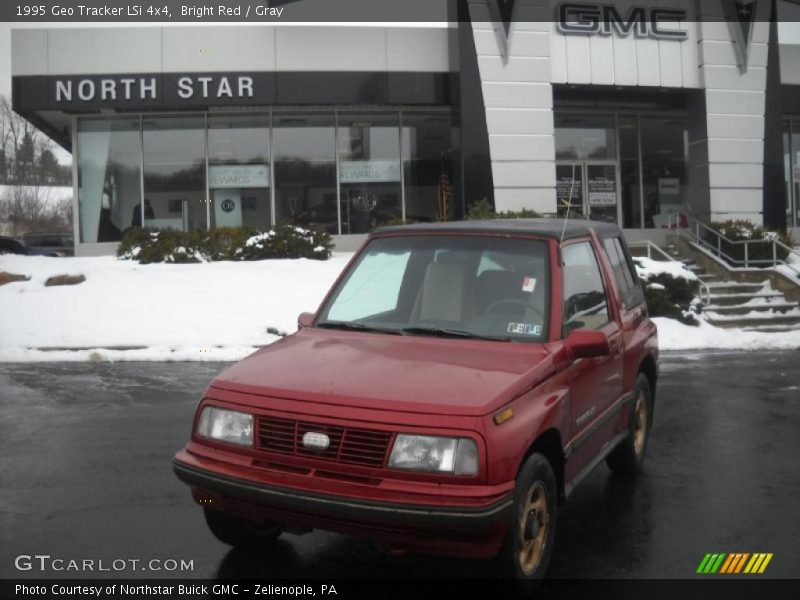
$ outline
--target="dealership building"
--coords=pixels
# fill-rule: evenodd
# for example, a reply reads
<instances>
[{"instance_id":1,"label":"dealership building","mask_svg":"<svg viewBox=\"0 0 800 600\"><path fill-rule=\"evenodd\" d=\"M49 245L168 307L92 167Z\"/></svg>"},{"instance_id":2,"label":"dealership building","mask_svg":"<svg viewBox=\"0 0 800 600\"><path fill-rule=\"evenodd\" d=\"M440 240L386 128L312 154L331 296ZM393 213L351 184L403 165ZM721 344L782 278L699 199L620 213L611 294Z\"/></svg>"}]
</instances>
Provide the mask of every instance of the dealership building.
<instances>
[{"instance_id":1,"label":"dealership building","mask_svg":"<svg viewBox=\"0 0 800 600\"><path fill-rule=\"evenodd\" d=\"M624 5L582 2L455 0L447 2L447 21L410 23L293 23L16 29L12 31L13 108L73 153L76 252L83 255L109 253L129 228L141 226L190 230L228 226L265 228L282 221L322 226L335 236L339 249L353 248L371 228L400 220L423 221L462 219L469 205L485 198L499 211L530 209L546 215L580 214L621 225L630 239L662 239L680 211L705 221L746 218L777 228L800 226L800 6L790 1L708 2L638 0Z\"/></svg>"}]
</instances>

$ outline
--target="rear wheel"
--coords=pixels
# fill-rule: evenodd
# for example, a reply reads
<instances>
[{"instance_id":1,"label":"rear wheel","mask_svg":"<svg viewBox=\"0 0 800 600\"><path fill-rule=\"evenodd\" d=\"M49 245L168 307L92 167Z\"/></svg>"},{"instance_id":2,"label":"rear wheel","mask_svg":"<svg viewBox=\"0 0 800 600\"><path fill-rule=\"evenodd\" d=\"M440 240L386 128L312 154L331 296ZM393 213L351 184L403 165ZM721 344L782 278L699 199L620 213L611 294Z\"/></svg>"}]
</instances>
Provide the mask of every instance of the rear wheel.
<instances>
[{"instance_id":1,"label":"rear wheel","mask_svg":"<svg viewBox=\"0 0 800 600\"><path fill-rule=\"evenodd\" d=\"M258 523L205 507L204 513L207 524L213 535L220 541L234 547L247 550L259 550L270 546L283 533L283 527L278 523L270 521Z\"/></svg>"},{"instance_id":2,"label":"rear wheel","mask_svg":"<svg viewBox=\"0 0 800 600\"><path fill-rule=\"evenodd\" d=\"M649 381L645 375L640 373L637 378L634 401L629 424L629 435L605 460L613 472L629 474L635 474L641 472L648 444L650 427L652 423L652 395Z\"/></svg>"},{"instance_id":3,"label":"rear wheel","mask_svg":"<svg viewBox=\"0 0 800 600\"><path fill-rule=\"evenodd\" d=\"M543 578L549 563L556 532L556 503L557 493L555 477L550 463L543 454L534 453L525 462L518 475L514 496L514 510L504 547L499 557L503 571L516 580L537 582Z\"/></svg>"}]
</instances>

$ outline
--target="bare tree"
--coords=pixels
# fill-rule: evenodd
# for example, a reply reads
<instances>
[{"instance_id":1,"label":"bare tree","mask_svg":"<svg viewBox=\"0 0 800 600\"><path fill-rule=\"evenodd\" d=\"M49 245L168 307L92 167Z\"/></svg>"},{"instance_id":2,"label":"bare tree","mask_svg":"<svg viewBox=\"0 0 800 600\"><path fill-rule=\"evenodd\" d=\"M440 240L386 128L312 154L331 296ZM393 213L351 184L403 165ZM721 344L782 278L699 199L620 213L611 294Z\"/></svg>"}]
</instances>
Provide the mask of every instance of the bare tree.
<instances>
[{"instance_id":1,"label":"bare tree","mask_svg":"<svg viewBox=\"0 0 800 600\"><path fill-rule=\"evenodd\" d=\"M49 183L45 170L41 168L40 163L43 159L47 161L53 157L54 142L40 131L28 121L13 111L11 104L7 97L0 95L0 159L3 163L0 167L0 183L6 183L16 185L25 185ZM58 171L52 165L48 165L51 171Z\"/></svg>"},{"instance_id":2,"label":"bare tree","mask_svg":"<svg viewBox=\"0 0 800 600\"><path fill-rule=\"evenodd\" d=\"M72 232L72 199L68 197L59 197L50 186L14 186L8 188L9 193L7 197L0 200L0 218L6 222L10 235L19 235L24 233L59 232Z\"/></svg>"}]
</instances>

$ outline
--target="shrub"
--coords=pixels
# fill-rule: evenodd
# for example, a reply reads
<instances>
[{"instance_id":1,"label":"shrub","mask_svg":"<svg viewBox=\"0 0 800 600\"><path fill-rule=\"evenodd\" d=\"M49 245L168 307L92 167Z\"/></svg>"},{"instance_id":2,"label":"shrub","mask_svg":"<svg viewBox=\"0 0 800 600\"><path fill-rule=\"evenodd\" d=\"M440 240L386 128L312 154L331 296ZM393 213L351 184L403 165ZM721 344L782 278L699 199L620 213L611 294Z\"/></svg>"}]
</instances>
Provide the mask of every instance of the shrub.
<instances>
[{"instance_id":1,"label":"shrub","mask_svg":"<svg viewBox=\"0 0 800 600\"><path fill-rule=\"evenodd\" d=\"M490 202L485 198L483 198L470 204L467 211L467 220L485 220L497 218L494 208Z\"/></svg>"},{"instance_id":2,"label":"shrub","mask_svg":"<svg viewBox=\"0 0 800 600\"><path fill-rule=\"evenodd\" d=\"M155 230L144 228L135 228L128 232L123 238L117 251L118 257L122 259L134 259L143 264L167 262L168 263L197 263L205 258L198 250L196 234L169 229L161 230Z\"/></svg>"},{"instance_id":3,"label":"shrub","mask_svg":"<svg viewBox=\"0 0 800 600\"><path fill-rule=\"evenodd\" d=\"M791 235L767 230L762 226L746 219L738 219L710 223L709 227L734 242L749 240L767 240L776 239L791 248L795 243ZM748 260L772 260L773 256L771 244L764 243L748 244ZM723 240L720 245L722 252L737 261L744 261L744 244L736 244L727 242ZM706 231L704 239L715 249L717 242L716 236ZM776 255L779 260L785 260L789 252L778 245Z\"/></svg>"},{"instance_id":4,"label":"shrub","mask_svg":"<svg viewBox=\"0 0 800 600\"><path fill-rule=\"evenodd\" d=\"M538 218L542 216L535 211L530 209L522 209L518 211L512 211L496 212L495 209L486 198L480 200L472 203L468 206L467 216L467 220L513 219L526 218Z\"/></svg>"},{"instance_id":5,"label":"shrub","mask_svg":"<svg viewBox=\"0 0 800 600\"><path fill-rule=\"evenodd\" d=\"M332 239L326 231L315 228L308 229L284 223L269 231L255 234L249 237L242 248L241 260L256 260L268 258L300 258L325 259L329 258L333 247Z\"/></svg>"},{"instance_id":6,"label":"shrub","mask_svg":"<svg viewBox=\"0 0 800 600\"><path fill-rule=\"evenodd\" d=\"M255 229L243 228L224 227L205 231L198 231L193 234L194 244L200 249L206 260L212 261L231 260L239 260L247 240L258 233Z\"/></svg>"},{"instance_id":7,"label":"shrub","mask_svg":"<svg viewBox=\"0 0 800 600\"><path fill-rule=\"evenodd\" d=\"M699 286L697 281L689 280L664 273L650 275L647 279L643 279L646 299L650 316L672 318L689 325L698 325L698 321L691 312L695 304Z\"/></svg>"},{"instance_id":8,"label":"shrub","mask_svg":"<svg viewBox=\"0 0 800 600\"><path fill-rule=\"evenodd\" d=\"M205 261L236 260L258 260L272 258L299 258L328 259L334 246L330 235L323 230L315 228L303 228L287 224L280 224L271 230L264 232L246 228L222 228L189 232L185 232L168 229L159 231L143 228L132 229L123 238L117 252L118 258L138 260L142 264L165 262L170 263L195 263Z\"/></svg>"}]
</instances>

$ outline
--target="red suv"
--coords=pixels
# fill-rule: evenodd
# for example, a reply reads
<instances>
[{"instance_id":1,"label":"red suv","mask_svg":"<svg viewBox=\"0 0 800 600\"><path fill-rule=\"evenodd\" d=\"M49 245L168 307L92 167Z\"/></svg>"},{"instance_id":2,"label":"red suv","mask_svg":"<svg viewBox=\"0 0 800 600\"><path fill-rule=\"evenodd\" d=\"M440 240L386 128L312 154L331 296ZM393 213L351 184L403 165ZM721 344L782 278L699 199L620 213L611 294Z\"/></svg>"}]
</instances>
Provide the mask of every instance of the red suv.
<instances>
[{"instance_id":1,"label":"red suv","mask_svg":"<svg viewBox=\"0 0 800 600\"><path fill-rule=\"evenodd\" d=\"M636 473L642 468L651 424L658 371L657 327L648 319L643 292L620 230L614 225L582 221L515 220L415 225L383 228L372 234L333 286L317 313L300 315L298 332L260 350L226 370L211 383L197 409L190 442L174 458L174 471L192 490L214 535L228 545L263 548L286 530L296 532L319 528L372 538L388 547L464 557L498 558L509 577L538 580L547 569L556 530L557 505L565 501L579 481L604 460L613 471Z\"/></svg>"}]
</instances>

